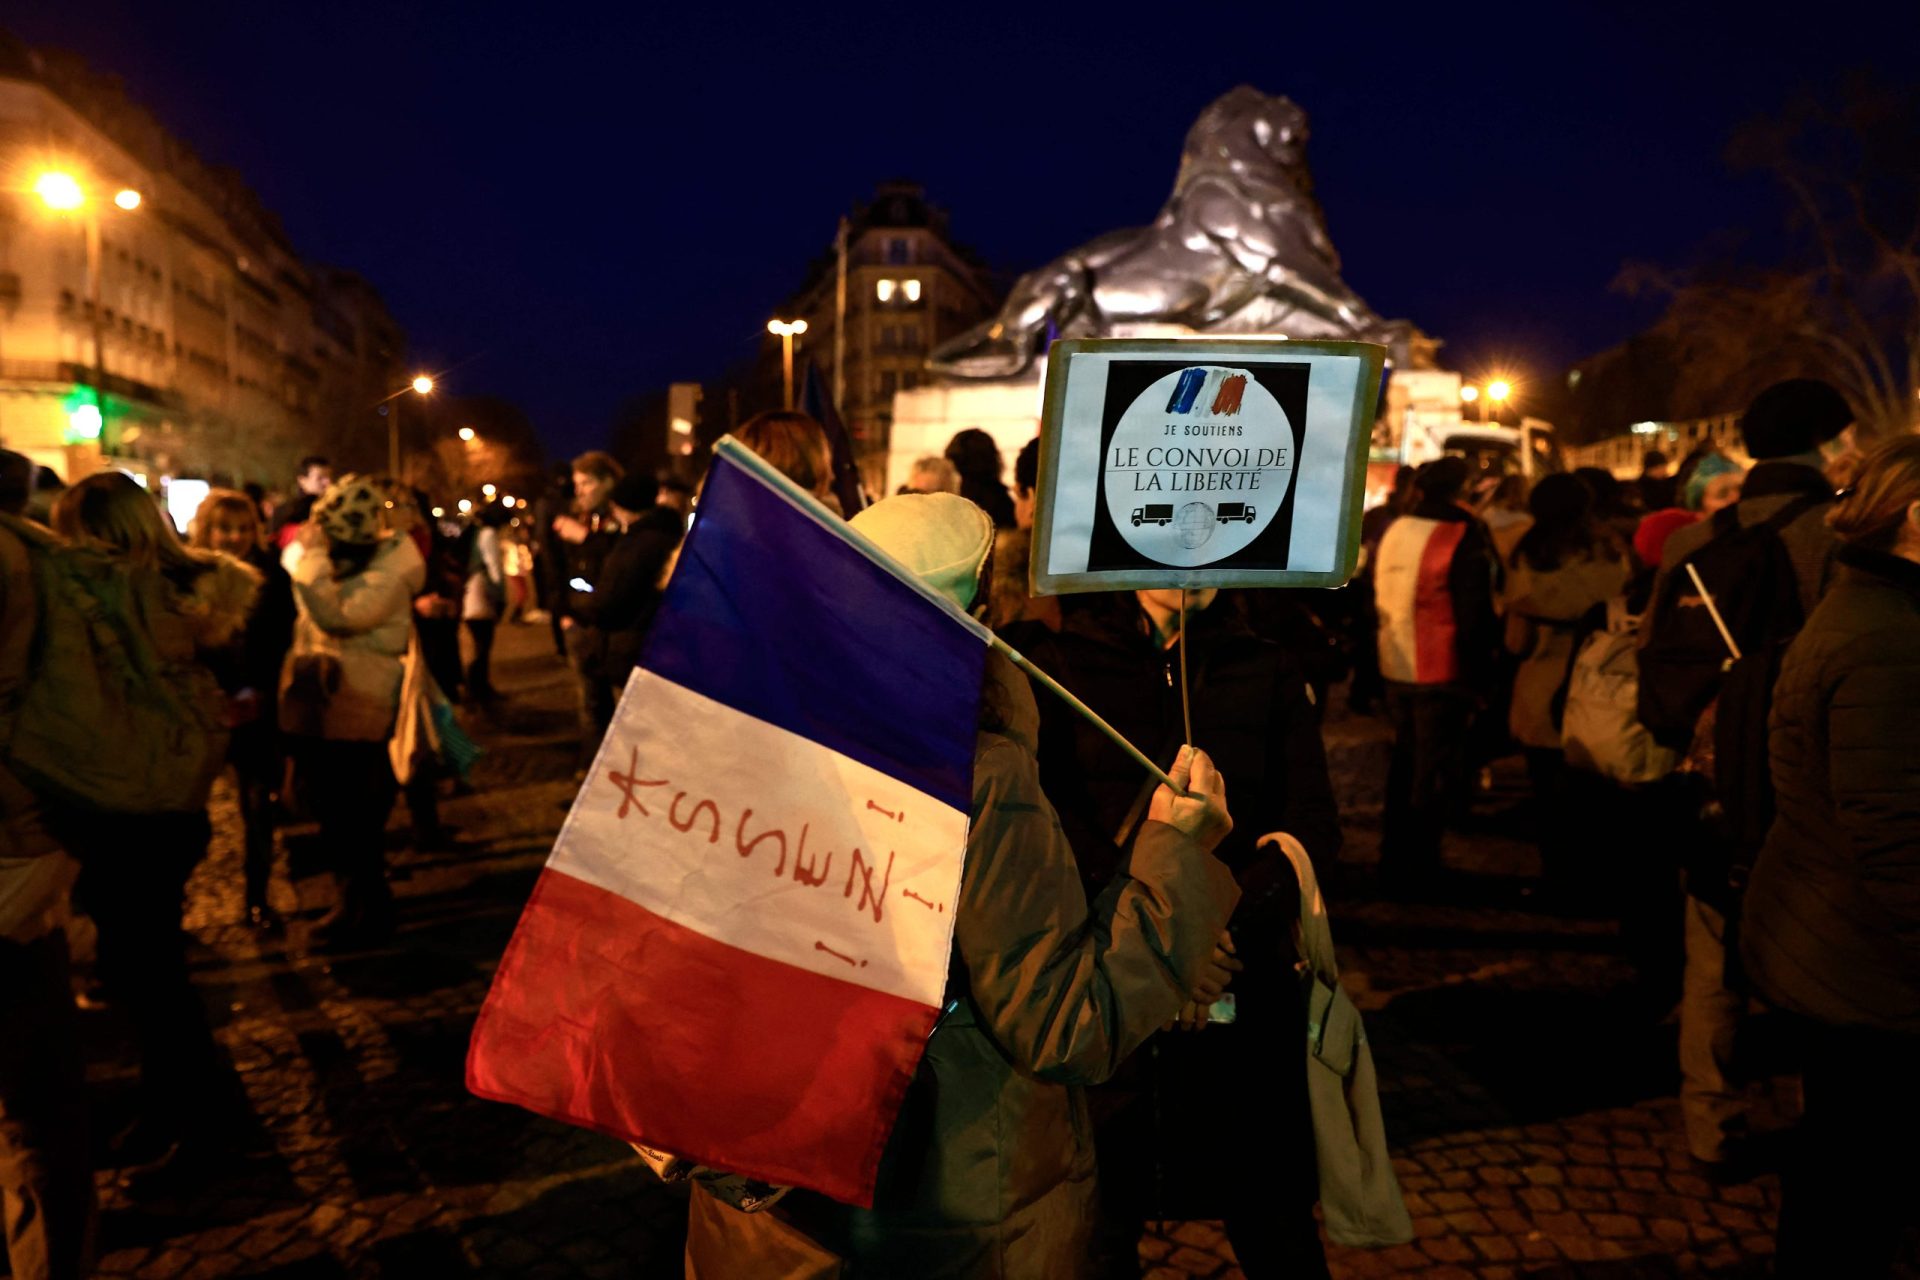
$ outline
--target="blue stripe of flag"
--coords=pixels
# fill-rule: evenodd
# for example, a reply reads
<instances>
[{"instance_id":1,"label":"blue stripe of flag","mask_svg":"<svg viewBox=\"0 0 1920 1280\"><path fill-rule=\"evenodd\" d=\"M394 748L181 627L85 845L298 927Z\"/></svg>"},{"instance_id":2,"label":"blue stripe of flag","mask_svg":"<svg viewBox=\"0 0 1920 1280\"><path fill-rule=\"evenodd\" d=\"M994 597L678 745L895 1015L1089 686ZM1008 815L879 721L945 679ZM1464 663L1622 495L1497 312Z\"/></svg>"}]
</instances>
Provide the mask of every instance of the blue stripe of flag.
<instances>
[{"instance_id":1,"label":"blue stripe of flag","mask_svg":"<svg viewBox=\"0 0 1920 1280\"><path fill-rule=\"evenodd\" d=\"M717 454L645 649L641 666L727 706L822 744L965 811L970 808L972 764L986 646L942 611L742 467Z\"/></svg>"}]
</instances>

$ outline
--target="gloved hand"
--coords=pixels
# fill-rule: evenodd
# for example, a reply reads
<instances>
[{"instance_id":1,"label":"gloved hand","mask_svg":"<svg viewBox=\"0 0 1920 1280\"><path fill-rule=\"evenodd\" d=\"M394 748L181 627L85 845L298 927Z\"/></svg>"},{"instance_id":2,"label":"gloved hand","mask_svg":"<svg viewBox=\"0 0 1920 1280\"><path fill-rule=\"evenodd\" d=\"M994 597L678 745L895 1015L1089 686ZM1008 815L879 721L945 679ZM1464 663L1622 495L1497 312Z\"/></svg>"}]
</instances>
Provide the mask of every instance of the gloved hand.
<instances>
[{"instance_id":1,"label":"gloved hand","mask_svg":"<svg viewBox=\"0 0 1920 1280\"><path fill-rule=\"evenodd\" d=\"M1172 825L1210 853L1232 831L1233 822L1227 808L1224 779L1216 770L1206 753L1188 745L1182 747L1169 776L1188 791L1181 797L1163 783L1150 800L1148 819Z\"/></svg>"}]
</instances>

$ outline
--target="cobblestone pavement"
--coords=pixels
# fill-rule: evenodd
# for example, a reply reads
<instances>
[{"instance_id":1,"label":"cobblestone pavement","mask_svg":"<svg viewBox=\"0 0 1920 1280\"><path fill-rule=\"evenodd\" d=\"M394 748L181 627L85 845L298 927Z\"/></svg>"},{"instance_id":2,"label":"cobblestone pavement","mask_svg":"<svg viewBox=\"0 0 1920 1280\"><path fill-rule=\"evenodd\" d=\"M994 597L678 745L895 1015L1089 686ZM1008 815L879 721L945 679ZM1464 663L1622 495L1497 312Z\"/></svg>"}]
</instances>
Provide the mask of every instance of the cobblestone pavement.
<instances>
[{"instance_id":1,"label":"cobblestone pavement","mask_svg":"<svg viewBox=\"0 0 1920 1280\"><path fill-rule=\"evenodd\" d=\"M324 876L277 880L278 903L296 921L287 941L260 943L240 927L238 824L226 791L217 791L215 847L189 888L196 977L262 1127L258 1153L191 1197L133 1201L114 1172L102 1172L102 1273L165 1280L218 1276L679 1276L685 1196L658 1184L619 1143L470 1097L462 1085L467 1034L493 969L573 791L572 690L542 627L505 627L494 660L505 708L471 725L486 748L470 793L442 802L466 847L447 854L415 855L394 835L402 931L386 949L329 958L306 951L303 934L331 895ZM1416 1243L1385 1251L1330 1250L1335 1277L1763 1275L1778 1187L1773 1178L1720 1189L1691 1167L1677 1137L1673 1027L1619 999L1629 977L1611 923L1533 908L1531 849L1512 838L1484 834L1449 846L1449 861L1472 875L1446 906L1402 904L1372 890L1385 736L1375 721L1338 717L1328 738L1349 827L1349 850L1326 878L1346 982L1368 1018L1397 1165L1417 1224ZM1155 1277L1239 1277L1217 1222L1160 1223L1142 1246ZM90 1069L103 1134L126 1122L132 1087L121 1028L111 1010L87 1014ZM1761 1085L1763 1115L1779 1113L1785 1081ZM301 828L284 833L300 873Z\"/></svg>"}]
</instances>

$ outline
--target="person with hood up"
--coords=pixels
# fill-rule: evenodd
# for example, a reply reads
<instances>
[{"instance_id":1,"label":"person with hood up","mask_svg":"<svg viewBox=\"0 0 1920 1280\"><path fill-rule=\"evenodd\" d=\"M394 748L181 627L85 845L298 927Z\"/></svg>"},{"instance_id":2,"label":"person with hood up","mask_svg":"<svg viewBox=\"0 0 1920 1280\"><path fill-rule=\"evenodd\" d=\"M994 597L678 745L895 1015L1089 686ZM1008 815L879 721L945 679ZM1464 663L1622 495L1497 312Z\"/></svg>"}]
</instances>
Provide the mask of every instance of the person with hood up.
<instances>
[{"instance_id":1,"label":"person with hood up","mask_svg":"<svg viewBox=\"0 0 1920 1280\"><path fill-rule=\"evenodd\" d=\"M758 1214L740 1213L701 1188L693 1191L686 1273L701 1280L741 1277L1069 1277L1084 1274L1096 1201L1096 1178L1085 1086L1100 1081L1197 994L1211 999L1226 975L1214 962L1216 942L1240 895L1231 873L1211 852L1232 829L1222 780L1205 753L1183 748L1172 774L1189 794L1158 788L1125 867L1090 908L1071 849L1040 783L1035 750L1040 718L1033 691L1009 658L987 653L975 758L972 817L956 917L948 1009L934 1031L880 1163L873 1209L856 1209L798 1190ZM854 517L854 527L964 609L982 598L994 529L984 511L953 494L890 497Z\"/></svg>"},{"instance_id":2,"label":"person with hood up","mask_svg":"<svg viewBox=\"0 0 1920 1280\"><path fill-rule=\"evenodd\" d=\"M159 1187L203 1175L239 1136L246 1114L244 1095L215 1043L201 999L190 980L182 918L187 879L206 852L212 835L203 790L194 805L160 813L63 812L58 829L82 867L76 895L98 927L98 971L108 998L130 1014L141 1065L141 1118L118 1142L120 1159L140 1169L135 1187ZM130 577L157 583L159 608L143 618L158 658L171 666L205 665L241 636L259 589L258 574L229 555L186 547L152 495L123 472L99 472L65 490L51 511L54 531L70 542L102 549L128 567ZM75 750L97 750L99 743L75 742Z\"/></svg>"},{"instance_id":3,"label":"person with hood up","mask_svg":"<svg viewBox=\"0 0 1920 1280\"><path fill-rule=\"evenodd\" d=\"M1783 1174L1776 1273L1783 1277L1877 1277L1889 1274L1904 1230L1910 1235L1918 1181L1906 1155L1920 1139L1920 1107L1912 1087L1920 1068L1920 440L1908 435L1888 441L1863 459L1856 486L1832 511L1829 524L1839 539L1837 578L1785 655L1774 693L1767 739L1777 808L1745 895L1741 950L1757 992L1793 1018L1803 1056L1804 1111L1798 1150Z\"/></svg>"},{"instance_id":4,"label":"person with hood up","mask_svg":"<svg viewBox=\"0 0 1920 1280\"><path fill-rule=\"evenodd\" d=\"M291 577L298 616L281 683L281 724L320 825L320 842L339 886L336 906L314 926L313 938L326 947L376 943L391 935L394 925L394 906L384 866L384 830L398 788L387 753L399 708L405 654L412 628L412 601L425 582L426 566L412 537L389 531L389 512L408 495L352 473L337 480L314 506L313 514L282 560Z\"/></svg>"},{"instance_id":5,"label":"person with hood up","mask_svg":"<svg viewBox=\"0 0 1920 1280\"><path fill-rule=\"evenodd\" d=\"M1518 658L1509 713L1509 730L1525 752L1539 820L1539 844L1547 880L1560 885L1574 869L1569 863L1570 844L1578 817L1566 811L1567 792L1560 717L1575 653L1582 636L1603 624L1605 603L1627 585L1632 567L1593 520L1594 495L1579 478L1557 473L1541 478L1527 499L1533 522L1513 547L1503 600L1507 649Z\"/></svg>"}]
</instances>

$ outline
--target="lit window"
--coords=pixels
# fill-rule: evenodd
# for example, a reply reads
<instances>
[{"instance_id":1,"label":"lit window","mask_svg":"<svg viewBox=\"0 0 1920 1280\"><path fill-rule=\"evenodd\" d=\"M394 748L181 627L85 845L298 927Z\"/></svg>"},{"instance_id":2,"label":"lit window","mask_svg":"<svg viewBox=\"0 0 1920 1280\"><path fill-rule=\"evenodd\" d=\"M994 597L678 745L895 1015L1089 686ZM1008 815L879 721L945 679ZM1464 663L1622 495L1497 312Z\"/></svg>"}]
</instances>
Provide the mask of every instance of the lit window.
<instances>
[{"instance_id":1,"label":"lit window","mask_svg":"<svg viewBox=\"0 0 1920 1280\"><path fill-rule=\"evenodd\" d=\"M876 298L883 303L889 302L893 298L896 288L896 281L891 279L881 279L876 282Z\"/></svg>"},{"instance_id":2,"label":"lit window","mask_svg":"<svg viewBox=\"0 0 1920 1280\"><path fill-rule=\"evenodd\" d=\"M919 302L921 295L921 282L917 279L908 279L903 281L901 287L908 302Z\"/></svg>"}]
</instances>

